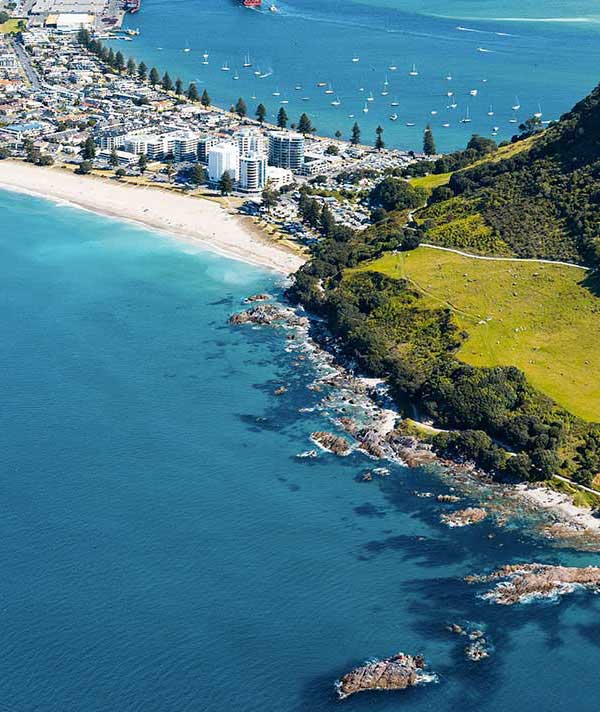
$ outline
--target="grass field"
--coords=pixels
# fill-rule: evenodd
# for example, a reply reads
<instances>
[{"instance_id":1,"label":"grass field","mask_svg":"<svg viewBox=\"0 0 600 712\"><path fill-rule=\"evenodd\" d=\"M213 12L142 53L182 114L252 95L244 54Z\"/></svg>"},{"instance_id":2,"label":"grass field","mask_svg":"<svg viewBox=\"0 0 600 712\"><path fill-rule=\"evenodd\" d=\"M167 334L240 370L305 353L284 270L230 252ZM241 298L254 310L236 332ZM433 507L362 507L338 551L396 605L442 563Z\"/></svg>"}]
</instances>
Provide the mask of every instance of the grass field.
<instances>
[{"instance_id":1,"label":"grass field","mask_svg":"<svg viewBox=\"0 0 600 712\"><path fill-rule=\"evenodd\" d=\"M11 34L15 33L19 31L19 22L22 21L18 18L11 18L4 23L0 25L0 34Z\"/></svg>"},{"instance_id":2,"label":"grass field","mask_svg":"<svg viewBox=\"0 0 600 712\"><path fill-rule=\"evenodd\" d=\"M513 365L524 371L531 383L572 413L589 421L600 422L600 295L600 279L574 267L526 262L480 260L420 246L416 251L399 254L389 254L360 268L380 271L394 278L407 278L432 304L449 306L454 312L457 322L470 335L457 355L461 360L476 366Z\"/></svg>"}]
</instances>

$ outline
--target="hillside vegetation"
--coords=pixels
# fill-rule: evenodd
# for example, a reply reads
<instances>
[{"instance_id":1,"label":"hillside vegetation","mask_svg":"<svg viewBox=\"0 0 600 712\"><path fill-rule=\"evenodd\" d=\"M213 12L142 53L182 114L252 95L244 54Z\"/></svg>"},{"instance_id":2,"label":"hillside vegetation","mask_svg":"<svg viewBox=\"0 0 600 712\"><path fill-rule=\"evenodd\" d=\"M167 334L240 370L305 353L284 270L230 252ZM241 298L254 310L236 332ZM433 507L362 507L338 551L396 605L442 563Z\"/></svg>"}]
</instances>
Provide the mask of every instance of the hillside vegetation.
<instances>
[{"instance_id":1,"label":"hillside vegetation","mask_svg":"<svg viewBox=\"0 0 600 712\"><path fill-rule=\"evenodd\" d=\"M479 252L503 253L506 245L514 255L572 261L583 264L596 265L600 262L600 87L590 94L557 122L526 145L526 149L512 154L498 155L492 160L479 161L469 168L458 170L449 177L448 183L432 191L429 206L420 212L418 218L428 233L427 241L460 247L464 237L463 226L456 222L465 218L464 210L458 218L454 215L453 203L459 199L461 206L468 205L468 215L477 215L487 229L483 231Z\"/></svg>"},{"instance_id":2,"label":"hillside vegetation","mask_svg":"<svg viewBox=\"0 0 600 712\"><path fill-rule=\"evenodd\" d=\"M600 278L573 267L525 262L479 260L425 247L420 247L414 251L387 255L358 269L380 272L395 279L405 279L419 291L432 308L450 307L457 325L469 335L455 354L457 358L474 366L516 366L524 372L530 383L575 415L590 421L600 421L600 362L600 300L594 295L600 287Z\"/></svg>"}]
</instances>

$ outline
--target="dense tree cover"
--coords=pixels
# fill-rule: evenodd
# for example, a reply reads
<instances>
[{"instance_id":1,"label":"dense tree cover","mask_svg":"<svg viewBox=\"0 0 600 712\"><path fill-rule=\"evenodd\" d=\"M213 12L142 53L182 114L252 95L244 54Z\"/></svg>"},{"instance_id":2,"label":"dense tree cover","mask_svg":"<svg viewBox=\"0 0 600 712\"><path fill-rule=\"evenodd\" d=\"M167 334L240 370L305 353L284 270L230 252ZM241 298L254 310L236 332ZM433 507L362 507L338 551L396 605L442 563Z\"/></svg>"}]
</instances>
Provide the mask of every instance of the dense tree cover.
<instances>
[{"instance_id":1,"label":"dense tree cover","mask_svg":"<svg viewBox=\"0 0 600 712\"><path fill-rule=\"evenodd\" d=\"M452 175L448 187L452 195L477 201L477 211L496 236L518 256L568 260L593 265L600 265L600 86L539 136L528 149L506 159L481 163ZM448 192L435 195L435 200L448 200ZM422 217L426 220L429 212L425 210Z\"/></svg>"},{"instance_id":2,"label":"dense tree cover","mask_svg":"<svg viewBox=\"0 0 600 712\"><path fill-rule=\"evenodd\" d=\"M406 181L402 179L391 177L386 178L374 187L370 195L370 202L373 207L380 207L388 211L420 207L425 201L427 194L422 188L415 188Z\"/></svg>"},{"instance_id":3,"label":"dense tree cover","mask_svg":"<svg viewBox=\"0 0 600 712\"><path fill-rule=\"evenodd\" d=\"M469 141L465 149L444 155L434 161L424 160L412 164L403 171L404 177L415 177L430 174L441 174L462 169L487 156L497 152L497 145L493 140L474 134ZM426 130L424 137L424 152L428 155L432 155L427 151L435 148L431 131ZM431 143L428 139L429 135Z\"/></svg>"},{"instance_id":4,"label":"dense tree cover","mask_svg":"<svg viewBox=\"0 0 600 712\"><path fill-rule=\"evenodd\" d=\"M423 153L428 156L434 156L437 152L434 137L430 125L428 124L424 132L423 141Z\"/></svg>"}]
</instances>

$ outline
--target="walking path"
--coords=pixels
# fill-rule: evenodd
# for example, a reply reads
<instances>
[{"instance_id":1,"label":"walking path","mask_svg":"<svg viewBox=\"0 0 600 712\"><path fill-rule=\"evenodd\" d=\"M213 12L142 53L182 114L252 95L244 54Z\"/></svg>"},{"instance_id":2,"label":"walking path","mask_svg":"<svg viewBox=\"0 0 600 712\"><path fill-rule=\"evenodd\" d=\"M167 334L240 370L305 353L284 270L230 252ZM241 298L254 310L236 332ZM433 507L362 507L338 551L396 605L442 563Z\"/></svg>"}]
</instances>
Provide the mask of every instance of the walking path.
<instances>
[{"instance_id":1,"label":"walking path","mask_svg":"<svg viewBox=\"0 0 600 712\"><path fill-rule=\"evenodd\" d=\"M552 477L559 480L578 488L593 494L600 497L600 491L577 483L563 476L556 474L555 473Z\"/></svg>"}]
</instances>

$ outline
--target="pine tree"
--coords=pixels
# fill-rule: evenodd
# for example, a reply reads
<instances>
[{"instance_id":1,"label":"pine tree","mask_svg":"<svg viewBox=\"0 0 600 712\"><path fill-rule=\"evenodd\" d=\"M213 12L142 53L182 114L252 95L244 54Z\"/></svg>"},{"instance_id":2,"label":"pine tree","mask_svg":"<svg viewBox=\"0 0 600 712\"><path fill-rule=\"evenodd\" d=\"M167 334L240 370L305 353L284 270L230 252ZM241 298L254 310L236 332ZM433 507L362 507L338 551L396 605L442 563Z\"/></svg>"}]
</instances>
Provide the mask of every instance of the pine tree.
<instances>
[{"instance_id":1,"label":"pine tree","mask_svg":"<svg viewBox=\"0 0 600 712\"><path fill-rule=\"evenodd\" d=\"M161 81L162 87L165 91L172 91L173 89L173 83L168 72L165 72Z\"/></svg>"},{"instance_id":2,"label":"pine tree","mask_svg":"<svg viewBox=\"0 0 600 712\"><path fill-rule=\"evenodd\" d=\"M120 72L122 72L125 68L125 62L123 54L119 51L118 51L115 56L114 67Z\"/></svg>"},{"instance_id":3,"label":"pine tree","mask_svg":"<svg viewBox=\"0 0 600 712\"><path fill-rule=\"evenodd\" d=\"M180 97L183 93L183 83L181 79L177 77L175 84L175 93Z\"/></svg>"},{"instance_id":4,"label":"pine tree","mask_svg":"<svg viewBox=\"0 0 600 712\"><path fill-rule=\"evenodd\" d=\"M199 100L199 96L197 88L195 83L191 82L193 83L190 83L186 93L188 99L191 101L195 102Z\"/></svg>"},{"instance_id":5,"label":"pine tree","mask_svg":"<svg viewBox=\"0 0 600 712\"><path fill-rule=\"evenodd\" d=\"M286 112L284 107L282 106L279 110L277 117L277 126L282 129L286 129L288 121L288 116Z\"/></svg>"},{"instance_id":6,"label":"pine tree","mask_svg":"<svg viewBox=\"0 0 600 712\"><path fill-rule=\"evenodd\" d=\"M374 145L375 145L376 150L381 151L385 146L382 136L383 134L383 128L379 125L376 130L376 140Z\"/></svg>"},{"instance_id":7,"label":"pine tree","mask_svg":"<svg viewBox=\"0 0 600 712\"><path fill-rule=\"evenodd\" d=\"M322 232L325 237L329 237L332 233L335 226L335 221L333 215L327 205L324 205L321 212L320 221L320 227Z\"/></svg>"},{"instance_id":8,"label":"pine tree","mask_svg":"<svg viewBox=\"0 0 600 712\"><path fill-rule=\"evenodd\" d=\"M138 77L141 81L145 81L147 77L148 70L146 65L143 61L139 64L138 69Z\"/></svg>"},{"instance_id":9,"label":"pine tree","mask_svg":"<svg viewBox=\"0 0 600 712\"><path fill-rule=\"evenodd\" d=\"M313 132L313 127L310 119L306 113L303 113L300 117L298 125L298 131L304 135L308 134Z\"/></svg>"},{"instance_id":10,"label":"pine tree","mask_svg":"<svg viewBox=\"0 0 600 712\"><path fill-rule=\"evenodd\" d=\"M113 147L110 154L109 160L109 164L112 168L116 168L119 164L119 161L116 149L117 148Z\"/></svg>"},{"instance_id":11,"label":"pine tree","mask_svg":"<svg viewBox=\"0 0 600 712\"><path fill-rule=\"evenodd\" d=\"M136 63L134 59L133 58L129 58L127 62L127 72L129 76L135 76L136 72Z\"/></svg>"},{"instance_id":12,"label":"pine tree","mask_svg":"<svg viewBox=\"0 0 600 712\"><path fill-rule=\"evenodd\" d=\"M192 182L198 185L206 183L207 179L206 170L201 164L197 163L192 167L191 178Z\"/></svg>"},{"instance_id":13,"label":"pine tree","mask_svg":"<svg viewBox=\"0 0 600 712\"><path fill-rule=\"evenodd\" d=\"M110 47L107 57L106 61L112 68L115 64L115 55L114 50Z\"/></svg>"},{"instance_id":14,"label":"pine tree","mask_svg":"<svg viewBox=\"0 0 600 712\"><path fill-rule=\"evenodd\" d=\"M92 137L90 136L83 142L82 147L82 158L85 160L90 160L96 157L96 146L94 141Z\"/></svg>"},{"instance_id":15,"label":"pine tree","mask_svg":"<svg viewBox=\"0 0 600 712\"><path fill-rule=\"evenodd\" d=\"M204 89L200 100L203 107L207 108L211 106L211 99L206 89Z\"/></svg>"},{"instance_id":16,"label":"pine tree","mask_svg":"<svg viewBox=\"0 0 600 712\"><path fill-rule=\"evenodd\" d=\"M428 124L424 132L423 145L423 151L425 155L430 156L436 155L437 151L436 150L435 142L431 128L429 124Z\"/></svg>"},{"instance_id":17,"label":"pine tree","mask_svg":"<svg viewBox=\"0 0 600 712\"><path fill-rule=\"evenodd\" d=\"M359 144L360 142L361 131L359 125L355 122L352 128L350 143L355 146Z\"/></svg>"},{"instance_id":18,"label":"pine tree","mask_svg":"<svg viewBox=\"0 0 600 712\"><path fill-rule=\"evenodd\" d=\"M237 101L235 107L235 113L237 113L240 118L244 118L247 114L247 106L243 98L241 96Z\"/></svg>"},{"instance_id":19,"label":"pine tree","mask_svg":"<svg viewBox=\"0 0 600 712\"><path fill-rule=\"evenodd\" d=\"M338 140L342 138L342 132L339 130L337 130L334 135L337 140L338 138Z\"/></svg>"},{"instance_id":20,"label":"pine tree","mask_svg":"<svg viewBox=\"0 0 600 712\"><path fill-rule=\"evenodd\" d=\"M233 190L233 180L229 171L224 171L219 181L218 186L222 196L229 195Z\"/></svg>"},{"instance_id":21,"label":"pine tree","mask_svg":"<svg viewBox=\"0 0 600 712\"><path fill-rule=\"evenodd\" d=\"M81 28L78 33L77 38L79 43L84 47L88 48L90 43L90 34L87 29Z\"/></svg>"},{"instance_id":22,"label":"pine tree","mask_svg":"<svg viewBox=\"0 0 600 712\"><path fill-rule=\"evenodd\" d=\"M264 104L260 103L257 107L255 114L260 123L263 124L264 121L267 113L266 106L265 108Z\"/></svg>"},{"instance_id":23,"label":"pine tree","mask_svg":"<svg viewBox=\"0 0 600 712\"><path fill-rule=\"evenodd\" d=\"M150 83L153 87L158 84L160 80L160 76L158 71L155 66L150 70L149 79Z\"/></svg>"},{"instance_id":24,"label":"pine tree","mask_svg":"<svg viewBox=\"0 0 600 712\"><path fill-rule=\"evenodd\" d=\"M145 154L141 154L139 157L138 162L138 168L141 174L143 175L147 167L147 158Z\"/></svg>"}]
</instances>

